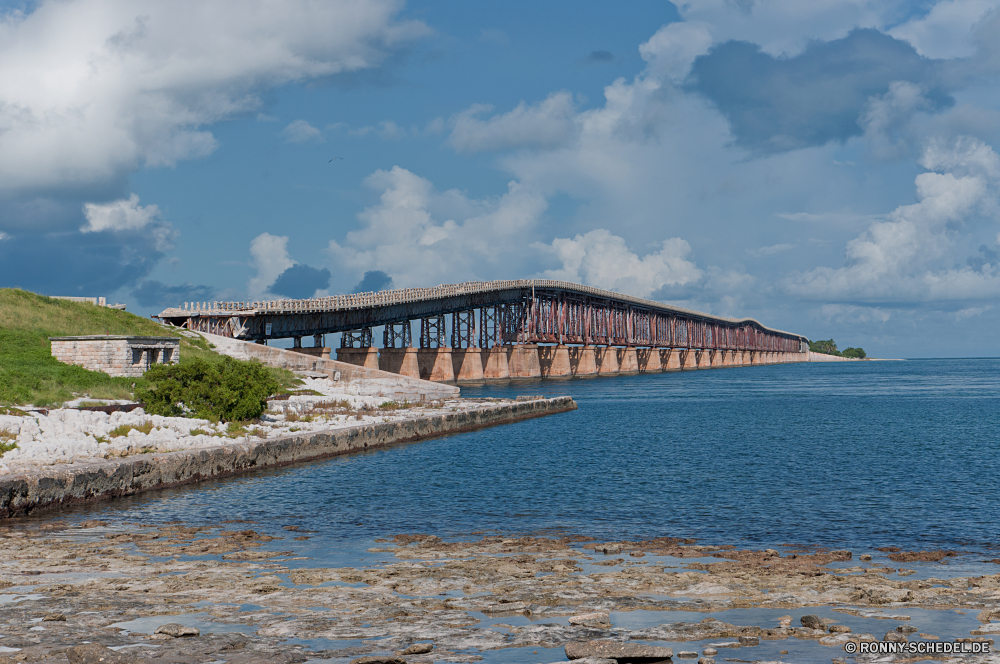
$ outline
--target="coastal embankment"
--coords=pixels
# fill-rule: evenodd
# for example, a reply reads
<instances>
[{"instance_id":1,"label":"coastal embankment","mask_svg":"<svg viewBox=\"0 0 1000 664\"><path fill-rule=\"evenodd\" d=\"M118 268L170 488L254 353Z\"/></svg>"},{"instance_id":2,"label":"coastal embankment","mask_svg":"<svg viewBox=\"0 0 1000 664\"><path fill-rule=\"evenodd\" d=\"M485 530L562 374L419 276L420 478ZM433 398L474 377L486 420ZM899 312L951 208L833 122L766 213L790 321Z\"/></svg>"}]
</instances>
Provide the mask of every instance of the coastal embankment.
<instances>
[{"instance_id":1,"label":"coastal embankment","mask_svg":"<svg viewBox=\"0 0 1000 664\"><path fill-rule=\"evenodd\" d=\"M86 461L40 467L0 478L0 519L14 517L80 503L107 499L270 468L484 428L577 409L572 397L540 398L481 404L472 407L434 414L284 436L273 439L234 441L215 446L160 453L140 453L126 458Z\"/></svg>"}]
</instances>

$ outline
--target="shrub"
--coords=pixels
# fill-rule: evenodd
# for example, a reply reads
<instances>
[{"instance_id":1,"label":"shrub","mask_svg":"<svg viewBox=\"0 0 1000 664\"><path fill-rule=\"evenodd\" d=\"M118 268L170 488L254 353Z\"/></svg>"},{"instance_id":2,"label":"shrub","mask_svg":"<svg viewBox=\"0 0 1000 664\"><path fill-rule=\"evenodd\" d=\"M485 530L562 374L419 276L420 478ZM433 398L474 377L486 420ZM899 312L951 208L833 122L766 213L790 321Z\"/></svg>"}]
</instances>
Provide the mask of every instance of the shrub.
<instances>
[{"instance_id":1,"label":"shrub","mask_svg":"<svg viewBox=\"0 0 1000 664\"><path fill-rule=\"evenodd\" d=\"M833 339L828 340L810 341L809 346L810 351L813 352L827 354L836 356L840 356L841 354L838 350L837 346Z\"/></svg>"},{"instance_id":2,"label":"shrub","mask_svg":"<svg viewBox=\"0 0 1000 664\"><path fill-rule=\"evenodd\" d=\"M857 348L852 347L845 349L842 353L843 357L863 359L867 357L866 352L861 348Z\"/></svg>"},{"instance_id":3,"label":"shrub","mask_svg":"<svg viewBox=\"0 0 1000 664\"><path fill-rule=\"evenodd\" d=\"M152 387L137 390L136 398L143 402L147 412L167 416L186 416L226 422L257 419L267 407L267 397L277 391L279 386L272 373L260 363L240 361L224 356L220 362L211 363L198 359L189 363L176 365L155 365L146 372L145 377Z\"/></svg>"}]
</instances>

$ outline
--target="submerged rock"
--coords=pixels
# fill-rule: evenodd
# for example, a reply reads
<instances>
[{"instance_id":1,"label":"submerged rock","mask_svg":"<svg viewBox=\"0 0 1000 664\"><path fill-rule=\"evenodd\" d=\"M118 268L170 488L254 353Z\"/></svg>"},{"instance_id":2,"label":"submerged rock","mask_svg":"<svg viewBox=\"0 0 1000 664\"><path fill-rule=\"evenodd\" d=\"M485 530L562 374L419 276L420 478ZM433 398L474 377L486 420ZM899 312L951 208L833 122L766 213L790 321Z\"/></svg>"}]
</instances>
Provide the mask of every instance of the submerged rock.
<instances>
[{"instance_id":1,"label":"submerged rock","mask_svg":"<svg viewBox=\"0 0 1000 664\"><path fill-rule=\"evenodd\" d=\"M673 650L669 648L634 642L628 643L609 641L586 641L568 643L565 647L567 659L578 660L589 657L604 658L620 660L642 659L659 660L669 659L673 657Z\"/></svg>"},{"instance_id":2,"label":"submerged rock","mask_svg":"<svg viewBox=\"0 0 1000 664\"><path fill-rule=\"evenodd\" d=\"M155 630L155 634L161 634L177 638L199 636L201 631L197 628L184 625L177 623L167 623L159 627Z\"/></svg>"}]
</instances>

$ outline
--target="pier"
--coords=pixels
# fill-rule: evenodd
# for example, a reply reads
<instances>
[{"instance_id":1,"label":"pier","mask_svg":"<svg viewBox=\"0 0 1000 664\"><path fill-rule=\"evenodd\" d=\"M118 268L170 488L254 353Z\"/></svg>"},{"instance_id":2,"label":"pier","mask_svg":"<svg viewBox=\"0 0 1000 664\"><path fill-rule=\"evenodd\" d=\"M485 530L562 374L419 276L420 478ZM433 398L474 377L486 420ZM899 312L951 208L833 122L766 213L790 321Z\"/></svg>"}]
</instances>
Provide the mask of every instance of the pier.
<instances>
[{"instance_id":1,"label":"pier","mask_svg":"<svg viewBox=\"0 0 1000 664\"><path fill-rule=\"evenodd\" d=\"M808 341L804 336L770 328L751 318L726 318L573 283L548 280L519 280L466 283L296 300L292 299L251 302L187 302L158 314L160 321L182 328L265 344L268 340L293 339L293 351L328 359L332 349L324 345L324 334L342 333L336 359L350 364L436 382L459 382L679 371L808 361ZM313 346L302 346L302 339L312 336ZM381 328L381 348L373 345Z\"/></svg>"}]
</instances>

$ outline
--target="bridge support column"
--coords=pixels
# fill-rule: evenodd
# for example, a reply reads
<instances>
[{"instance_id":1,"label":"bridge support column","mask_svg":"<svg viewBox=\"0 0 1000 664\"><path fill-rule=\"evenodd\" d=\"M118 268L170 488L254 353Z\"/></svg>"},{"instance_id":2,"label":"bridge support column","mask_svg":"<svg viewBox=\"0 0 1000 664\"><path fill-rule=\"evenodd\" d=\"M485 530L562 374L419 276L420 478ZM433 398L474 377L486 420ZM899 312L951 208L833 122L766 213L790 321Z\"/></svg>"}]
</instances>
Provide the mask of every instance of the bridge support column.
<instances>
[{"instance_id":1,"label":"bridge support column","mask_svg":"<svg viewBox=\"0 0 1000 664\"><path fill-rule=\"evenodd\" d=\"M542 346L538 348L540 368L542 377L559 377L572 375L570 363L569 348L562 344L554 346Z\"/></svg>"},{"instance_id":2,"label":"bridge support column","mask_svg":"<svg viewBox=\"0 0 1000 664\"><path fill-rule=\"evenodd\" d=\"M699 354L699 350L691 348L684 349L681 349L681 370L698 370Z\"/></svg>"},{"instance_id":3,"label":"bridge support column","mask_svg":"<svg viewBox=\"0 0 1000 664\"><path fill-rule=\"evenodd\" d=\"M595 349L593 346L584 346L582 347L573 347L569 348L569 355L571 371L574 376L579 376L596 375L598 372Z\"/></svg>"},{"instance_id":4,"label":"bridge support column","mask_svg":"<svg viewBox=\"0 0 1000 664\"><path fill-rule=\"evenodd\" d=\"M653 348L643 348L637 350L638 367L640 372L646 373L662 371L659 349Z\"/></svg>"},{"instance_id":5,"label":"bridge support column","mask_svg":"<svg viewBox=\"0 0 1000 664\"><path fill-rule=\"evenodd\" d=\"M483 367L483 375L485 379L510 379L510 374L507 353L503 347L498 346L481 350L481 359Z\"/></svg>"},{"instance_id":6,"label":"bridge support column","mask_svg":"<svg viewBox=\"0 0 1000 664\"><path fill-rule=\"evenodd\" d=\"M619 367L617 349L610 346L600 347L595 349L595 357L599 375L610 375L619 373Z\"/></svg>"},{"instance_id":7,"label":"bridge support column","mask_svg":"<svg viewBox=\"0 0 1000 664\"><path fill-rule=\"evenodd\" d=\"M420 379L438 382L455 382L452 354L452 349L448 347L440 347L438 348L421 348L417 350L417 361Z\"/></svg>"},{"instance_id":8,"label":"bridge support column","mask_svg":"<svg viewBox=\"0 0 1000 664\"><path fill-rule=\"evenodd\" d=\"M481 348L470 347L470 348L453 349L452 353L453 367L456 381L482 381L484 377Z\"/></svg>"},{"instance_id":9,"label":"bridge support column","mask_svg":"<svg viewBox=\"0 0 1000 664\"><path fill-rule=\"evenodd\" d=\"M635 347L618 348L619 373L639 373L639 368L637 356Z\"/></svg>"},{"instance_id":10,"label":"bridge support column","mask_svg":"<svg viewBox=\"0 0 1000 664\"><path fill-rule=\"evenodd\" d=\"M680 349L666 348L659 351L660 354L661 370L666 371L676 371L681 369L680 360Z\"/></svg>"},{"instance_id":11,"label":"bridge support column","mask_svg":"<svg viewBox=\"0 0 1000 664\"><path fill-rule=\"evenodd\" d=\"M405 348L382 348L379 357L379 369L409 377L416 378L420 378L419 366L417 356L417 348L407 347Z\"/></svg>"},{"instance_id":12,"label":"bridge support column","mask_svg":"<svg viewBox=\"0 0 1000 664\"><path fill-rule=\"evenodd\" d=\"M330 359L331 348L327 347L302 347L294 348L288 349L288 350L323 359Z\"/></svg>"},{"instance_id":13,"label":"bridge support column","mask_svg":"<svg viewBox=\"0 0 1000 664\"><path fill-rule=\"evenodd\" d=\"M374 347L366 348L338 348L336 354L337 360L354 365L372 369L379 369L379 364L378 349Z\"/></svg>"},{"instance_id":14,"label":"bridge support column","mask_svg":"<svg viewBox=\"0 0 1000 664\"><path fill-rule=\"evenodd\" d=\"M520 344L507 347L508 371L511 378L537 378L541 377L541 372L538 346L533 344Z\"/></svg>"}]
</instances>

